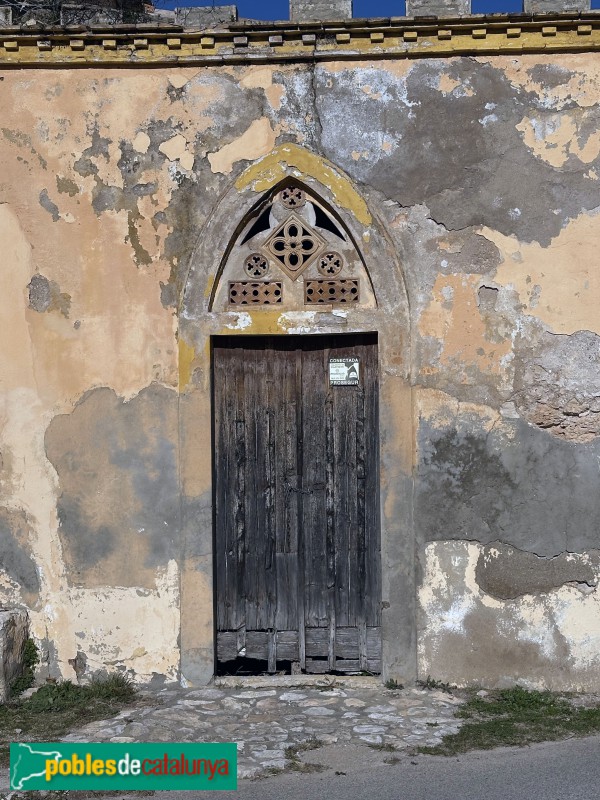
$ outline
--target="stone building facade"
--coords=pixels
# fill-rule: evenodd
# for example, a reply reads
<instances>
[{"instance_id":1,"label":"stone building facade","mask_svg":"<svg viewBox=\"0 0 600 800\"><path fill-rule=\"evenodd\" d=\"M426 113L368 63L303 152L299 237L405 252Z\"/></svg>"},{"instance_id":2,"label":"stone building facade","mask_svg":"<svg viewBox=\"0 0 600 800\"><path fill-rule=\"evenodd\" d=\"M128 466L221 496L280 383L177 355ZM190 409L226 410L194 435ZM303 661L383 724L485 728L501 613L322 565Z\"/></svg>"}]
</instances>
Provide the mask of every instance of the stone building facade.
<instances>
[{"instance_id":1,"label":"stone building facade","mask_svg":"<svg viewBox=\"0 0 600 800\"><path fill-rule=\"evenodd\" d=\"M590 10L482 17L445 15L411 18L356 20L343 10L312 22L298 2L291 23L226 22L211 29L166 24L43 29L0 27L0 239L2 246L0 409L0 603L29 609L31 632L41 646L43 676L81 677L101 669L121 669L139 679L206 683L215 670L213 404L210 354L216 337L377 335L378 352L381 676L404 682L427 676L459 684L520 682L559 689L600 688L600 215L600 16ZM332 302L310 300L304 277L277 267L275 251L264 249L282 218L267 213L259 248L284 294L275 302L234 298L231 286L262 283L243 266L254 251L242 235L285 189L304 192L313 210L298 223L319 228L323 253L333 247L317 213L343 232L346 288L355 280L361 295L348 299L332 276Z\"/></svg>"}]
</instances>

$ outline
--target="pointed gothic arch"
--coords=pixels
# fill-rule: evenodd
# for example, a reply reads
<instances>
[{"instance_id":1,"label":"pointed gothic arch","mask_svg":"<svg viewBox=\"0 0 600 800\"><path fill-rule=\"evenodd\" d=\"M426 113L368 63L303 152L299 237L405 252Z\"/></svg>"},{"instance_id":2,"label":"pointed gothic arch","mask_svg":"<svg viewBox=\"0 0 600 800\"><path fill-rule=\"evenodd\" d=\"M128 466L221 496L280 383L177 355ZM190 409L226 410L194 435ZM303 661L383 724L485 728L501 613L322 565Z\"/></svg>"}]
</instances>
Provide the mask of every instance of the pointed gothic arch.
<instances>
[{"instance_id":1,"label":"pointed gothic arch","mask_svg":"<svg viewBox=\"0 0 600 800\"><path fill-rule=\"evenodd\" d=\"M276 305L282 309L299 310L323 305L377 307L377 302L370 274L356 238L337 210L303 181L293 176L288 176L264 193L238 223L222 258L210 296L209 310L232 310L239 307Z\"/></svg>"}]
</instances>

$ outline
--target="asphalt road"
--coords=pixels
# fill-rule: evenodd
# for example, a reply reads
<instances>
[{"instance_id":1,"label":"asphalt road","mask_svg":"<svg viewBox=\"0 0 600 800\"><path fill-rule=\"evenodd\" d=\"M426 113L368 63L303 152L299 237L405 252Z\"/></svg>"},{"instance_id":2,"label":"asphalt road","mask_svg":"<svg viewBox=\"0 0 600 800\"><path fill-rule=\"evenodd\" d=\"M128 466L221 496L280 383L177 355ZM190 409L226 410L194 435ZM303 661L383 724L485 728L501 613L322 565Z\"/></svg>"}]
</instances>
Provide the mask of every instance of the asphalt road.
<instances>
[{"instance_id":1,"label":"asphalt road","mask_svg":"<svg viewBox=\"0 0 600 800\"><path fill-rule=\"evenodd\" d=\"M151 800L286 800L600 800L600 736L553 743L546 743L525 748L505 748L487 752L478 752L452 758L399 755L395 764L385 763L394 755L356 746L331 746L305 754L302 759L326 766L323 771L310 773L287 773L263 779L240 782L238 792L163 792L155 794ZM138 794L134 800L144 800Z\"/></svg>"}]
</instances>

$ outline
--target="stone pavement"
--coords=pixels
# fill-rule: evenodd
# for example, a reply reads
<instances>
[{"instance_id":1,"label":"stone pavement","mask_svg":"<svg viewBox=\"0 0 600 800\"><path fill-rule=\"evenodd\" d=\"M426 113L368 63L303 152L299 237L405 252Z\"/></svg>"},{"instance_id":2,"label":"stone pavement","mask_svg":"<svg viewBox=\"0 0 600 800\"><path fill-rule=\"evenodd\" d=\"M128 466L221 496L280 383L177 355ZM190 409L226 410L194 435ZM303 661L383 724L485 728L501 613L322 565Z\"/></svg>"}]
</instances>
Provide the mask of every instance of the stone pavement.
<instances>
[{"instance_id":1,"label":"stone pavement","mask_svg":"<svg viewBox=\"0 0 600 800\"><path fill-rule=\"evenodd\" d=\"M438 743L444 734L457 731L462 722L452 716L462 700L446 692L416 688L389 691L376 678L320 676L284 676L275 678L222 679L207 688L185 689L171 685L156 692L143 691L139 702L112 719L89 724L67 737L66 741L159 742L234 741L238 743L238 778L253 777L290 766L290 752L307 741L316 740L321 744L346 743L368 745L391 750Z\"/></svg>"}]
</instances>

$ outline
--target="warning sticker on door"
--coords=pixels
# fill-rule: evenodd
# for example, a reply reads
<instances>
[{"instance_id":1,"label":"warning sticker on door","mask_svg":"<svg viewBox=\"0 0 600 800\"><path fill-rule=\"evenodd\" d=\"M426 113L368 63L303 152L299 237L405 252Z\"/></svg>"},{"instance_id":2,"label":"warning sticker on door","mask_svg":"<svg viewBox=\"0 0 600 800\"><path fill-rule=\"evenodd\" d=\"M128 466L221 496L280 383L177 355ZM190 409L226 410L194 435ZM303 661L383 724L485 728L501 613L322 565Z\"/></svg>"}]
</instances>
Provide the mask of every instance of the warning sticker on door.
<instances>
[{"instance_id":1,"label":"warning sticker on door","mask_svg":"<svg viewBox=\"0 0 600 800\"><path fill-rule=\"evenodd\" d=\"M360 367L358 358L329 358L329 371L330 385L335 386L353 386L359 384L359 373Z\"/></svg>"}]
</instances>

